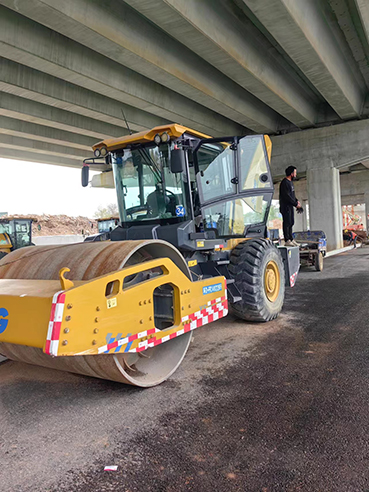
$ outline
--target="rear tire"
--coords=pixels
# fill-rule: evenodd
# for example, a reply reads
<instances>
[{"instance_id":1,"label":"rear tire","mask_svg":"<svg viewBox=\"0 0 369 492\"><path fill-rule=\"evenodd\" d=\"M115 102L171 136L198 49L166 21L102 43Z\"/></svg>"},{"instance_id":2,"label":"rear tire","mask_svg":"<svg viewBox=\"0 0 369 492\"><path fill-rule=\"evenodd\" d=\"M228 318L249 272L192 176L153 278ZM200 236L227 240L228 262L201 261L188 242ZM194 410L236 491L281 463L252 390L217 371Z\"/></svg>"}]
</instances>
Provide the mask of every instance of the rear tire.
<instances>
[{"instance_id":1,"label":"rear tire","mask_svg":"<svg viewBox=\"0 0 369 492\"><path fill-rule=\"evenodd\" d=\"M320 252L315 255L315 267L316 271L323 271L323 256L322 252Z\"/></svg>"},{"instance_id":2,"label":"rear tire","mask_svg":"<svg viewBox=\"0 0 369 492\"><path fill-rule=\"evenodd\" d=\"M235 247L231 254L229 270L242 297L242 300L231 305L231 311L239 318L249 321L264 322L269 321L277 317L283 306L285 290L285 275L282 257L276 248L269 239L262 239L248 240Z\"/></svg>"}]
</instances>

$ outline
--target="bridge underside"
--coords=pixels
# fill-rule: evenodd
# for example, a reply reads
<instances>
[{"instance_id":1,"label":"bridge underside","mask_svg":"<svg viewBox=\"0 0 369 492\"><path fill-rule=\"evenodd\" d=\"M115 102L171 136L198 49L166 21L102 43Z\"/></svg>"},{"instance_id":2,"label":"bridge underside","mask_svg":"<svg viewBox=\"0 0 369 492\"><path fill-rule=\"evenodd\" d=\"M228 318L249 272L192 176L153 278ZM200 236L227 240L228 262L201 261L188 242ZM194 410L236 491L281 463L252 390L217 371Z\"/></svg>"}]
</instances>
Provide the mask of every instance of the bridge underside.
<instances>
[{"instance_id":1,"label":"bridge underside","mask_svg":"<svg viewBox=\"0 0 369 492\"><path fill-rule=\"evenodd\" d=\"M327 223L330 247L339 247L341 243L340 200L340 174L363 171L369 167L369 4L367 0L167 0L0 0L0 156L11 158L80 168L83 158L91 156L91 145L102 138L122 136L128 132L123 114L134 132L167 123L176 122L214 136L269 133L273 141L272 168L275 180L279 179L287 165L294 164L307 180L312 222L319 227Z\"/></svg>"},{"instance_id":2,"label":"bridge underside","mask_svg":"<svg viewBox=\"0 0 369 492\"><path fill-rule=\"evenodd\" d=\"M215 136L264 132L277 135L367 118L368 113L369 59L369 3L365 0L193 0L33 0L0 0L0 150L4 157L79 167L83 157L89 156L94 142L103 138L119 136L127 132L123 116L123 111L132 130L137 131L168 122L177 122Z\"/></svg>"}]
</instances>

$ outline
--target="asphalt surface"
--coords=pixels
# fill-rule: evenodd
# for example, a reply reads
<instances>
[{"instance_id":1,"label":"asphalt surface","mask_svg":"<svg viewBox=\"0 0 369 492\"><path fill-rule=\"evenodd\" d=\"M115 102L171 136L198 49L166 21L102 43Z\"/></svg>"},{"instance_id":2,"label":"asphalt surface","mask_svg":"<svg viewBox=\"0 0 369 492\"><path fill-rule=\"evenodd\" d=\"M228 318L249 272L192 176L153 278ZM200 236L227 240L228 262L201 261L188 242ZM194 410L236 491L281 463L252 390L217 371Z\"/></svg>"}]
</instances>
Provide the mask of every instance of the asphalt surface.
<instances>
[{"instance_id":1,"label":"asphalt surface","mask_svg":"<svg viewBox=\"0 0 369 492\"><path fill-rule=\"evenodd\" d=\"M288 290L283 312L277 320L264 325L250 325L230 317L199 329L181 366L168 381L157 387L144 390L13 362L0 363L0 488L1 492L88 491L158 492L299 491L369 491L369 332L368 328L369 286L369 247L326 259L322 274L310 268L301 270L295 289ZM116 473L103 471L105 465L118 465Z\"/></svg>"}]
</instances>

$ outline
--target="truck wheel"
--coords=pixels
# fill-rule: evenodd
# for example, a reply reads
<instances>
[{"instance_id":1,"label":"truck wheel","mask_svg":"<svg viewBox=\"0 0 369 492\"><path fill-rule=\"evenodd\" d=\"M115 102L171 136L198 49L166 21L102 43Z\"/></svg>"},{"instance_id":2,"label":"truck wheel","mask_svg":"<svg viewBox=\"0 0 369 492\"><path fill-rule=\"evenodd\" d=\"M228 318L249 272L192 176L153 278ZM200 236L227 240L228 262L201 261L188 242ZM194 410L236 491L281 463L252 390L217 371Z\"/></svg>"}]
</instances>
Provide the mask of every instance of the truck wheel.
<instances>
[{"instance_id":1,"label":"truck wheel","mask_svg":"<svg viewBox=\"0 0 369 492\"><path fill-rule=\"evenodd\" d=\"M316 255L315 256L315 263L314 261L316 271L323 271L323 256L322 252L320 252Z\"/></svg>"},{"instance_id":2,"label":"truck wheel","mask_svg":"<svg viewBox=\"0 0 369 492\"><path fill-rule=\"evenodd\" d=\"M282 257L277 249L269 239L251 239L243 242L235 247L231 254L229 270L242 297L242 300L231 305L231 311L238 317L244 320L262 322L269 321L277 317L283 307L285 288L285 275Z\"/></svg>"}]
</instances>

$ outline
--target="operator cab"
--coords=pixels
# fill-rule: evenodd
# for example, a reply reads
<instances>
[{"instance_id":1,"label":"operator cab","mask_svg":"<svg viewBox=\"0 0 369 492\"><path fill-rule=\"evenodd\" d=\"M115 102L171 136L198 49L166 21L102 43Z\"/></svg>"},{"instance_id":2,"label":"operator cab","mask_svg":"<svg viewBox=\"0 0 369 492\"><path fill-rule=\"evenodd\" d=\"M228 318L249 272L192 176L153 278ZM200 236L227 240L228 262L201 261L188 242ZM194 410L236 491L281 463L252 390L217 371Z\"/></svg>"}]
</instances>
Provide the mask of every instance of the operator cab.
<instances>
[{"instance_id":1,"label":"operator cab","mask_svg":"<svg viewBox=\"0 0 369 492\"><path fill-rule=\"evenodd\" d=\"M0 219L0 257L16 249L32 245L32 225L33 219L23 218L14 218L9 217Z\"/></svg>"},{"instance_id":2,"label":"operator cab","mask_svg":"<svg viewBox=\"0 0 369 492\"><path fill-rule=\"evenodd\" d=\"M160 145L142 146L137 148L125 149L112 154L112 164L118 200L118 205L121 221L126 227L141 222L148 223L153 222L163 224L171 224L191 219L191 208L190 189L187 168L174 172L171 166L171 158L175 143L161 143Z\"/></svg>"},{"instance_id":3,"label":"operator cab","mask_svg":"<svg viewBox=\"0 0 369 492\"><path fill-rule=\"evenodd\" d=\"M121 224L111 234L111 240L120 240L157 238L166 240L184 250L213 249L218 243L224 248L230 238L267 237L266 222L274 190L269 164L271 145L269 137L261 135L241 137L212 138L179 125L171 125L155 128L149 132L143 132L118 139L107 140L93 146L98 158L104 157L113 173ZM96 159L86 159L85 167Z\"/></svg>"}]
</instances>

